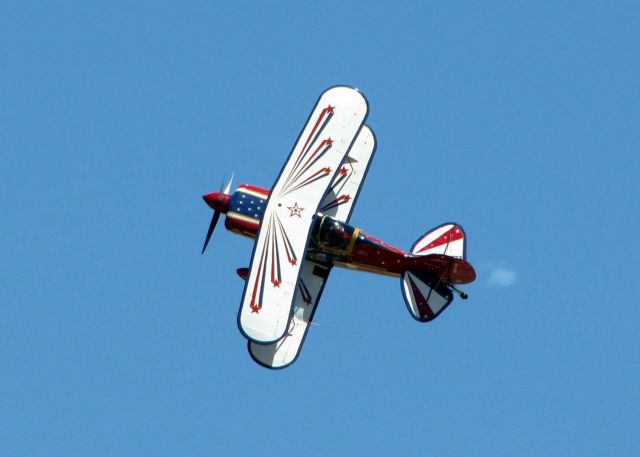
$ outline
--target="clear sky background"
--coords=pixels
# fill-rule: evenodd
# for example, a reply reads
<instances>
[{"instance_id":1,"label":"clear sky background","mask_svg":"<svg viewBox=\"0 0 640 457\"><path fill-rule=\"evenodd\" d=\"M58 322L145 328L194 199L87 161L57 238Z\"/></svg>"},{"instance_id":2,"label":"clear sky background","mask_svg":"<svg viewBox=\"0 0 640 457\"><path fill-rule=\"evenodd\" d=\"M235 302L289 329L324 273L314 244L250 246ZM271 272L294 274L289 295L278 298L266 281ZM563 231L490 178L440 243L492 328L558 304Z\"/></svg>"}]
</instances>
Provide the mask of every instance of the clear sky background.
<instances>
[{"instance_id":1,"label":"clear sky background","mask_svg":"<svg viewBox=\"0 0 640 457\"><path fill-rule=\"evenodd\" d=\"M640 93L640 5L632 1L476 1L330 2L164 1L55 2L41 1L2 2L0 13L0 456L360 456L636 456L640 454L640 305L638 301ZM421 325L408 316L397 279L335 269L331 276L301 357L292 367L273 373L250 360L235 319L243 287L234 269L249 265L252 244L218 227L206 256L199 255L212 212L200 200L234 170L237 183L271 187L320 92L336 83L357 86L370 100L368 123L377 134L378 148L351 223L405 250L425 231L445 221L458 221L468 232L468 258L477 268L478 280L466 288L470 300L457 300L434 322Z\"/></svg>"}]
</instances>

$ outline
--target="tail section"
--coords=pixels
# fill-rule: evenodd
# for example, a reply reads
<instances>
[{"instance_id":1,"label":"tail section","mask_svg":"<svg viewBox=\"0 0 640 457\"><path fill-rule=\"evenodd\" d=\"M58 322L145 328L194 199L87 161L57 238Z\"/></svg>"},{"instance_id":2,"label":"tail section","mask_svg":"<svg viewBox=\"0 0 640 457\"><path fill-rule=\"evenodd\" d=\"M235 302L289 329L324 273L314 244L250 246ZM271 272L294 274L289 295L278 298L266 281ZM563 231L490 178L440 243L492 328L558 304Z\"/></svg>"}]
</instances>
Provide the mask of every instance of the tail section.
<instances>
[{"instance_id":1,"label":"tail section","mask_svg":"<svg viewBox=\"0 0 640 457\"><path fill-rule=\"evenodd\" d=\"M463 228L454 223L447 223L433 229L418 239L411 249L412 254L417 255L442 254L457 258L465 258L466 237Z\"/></svg>"},{"instance_id":2,"label":"tail section","mask_svg":"<svg viewBox=\"0 0 640 457\"><path fill-rule=\"evenodd\" d=\"M423 322L427 322L436 318L453 300L453 294L449 287L436 276L432 274L423 272L414 272L408 271L402 274L402 289L405 302L410 313L417 320Z\"/></svg>"},{"instance_id":3,"label":"tail section","mask_svg":"<svg viewBox=\"0 0 640 457\"><path fill-rule=\"evenodd\" d=\"M450 275L445 276L437 274L433 271L423 271L417 268L403 272L401 277L403 297L410 313L417 321L427 322L436 318L453 300L453 291L459 292L449 282ZM443 271L449 272L458 268L457 263L467 264L465 257L466 239L464 231L458 224L448 223L435 228L418 239L411 249L411 253L415 256L433 256L445 261L449 257L452 262L447 262L448 266ZM464 298L467 294L460 293Z\"/></svg>"}]
</instances>

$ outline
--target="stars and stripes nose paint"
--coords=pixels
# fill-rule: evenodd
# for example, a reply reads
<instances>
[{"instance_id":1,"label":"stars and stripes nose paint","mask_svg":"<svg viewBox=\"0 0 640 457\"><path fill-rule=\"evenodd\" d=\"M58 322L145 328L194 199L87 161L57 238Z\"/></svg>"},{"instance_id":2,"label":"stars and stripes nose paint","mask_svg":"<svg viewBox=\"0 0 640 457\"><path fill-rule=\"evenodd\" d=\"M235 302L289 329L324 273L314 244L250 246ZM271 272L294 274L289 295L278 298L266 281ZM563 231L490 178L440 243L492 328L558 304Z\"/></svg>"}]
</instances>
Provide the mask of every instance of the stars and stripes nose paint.
<instances>
[{"instance_id":1,"label":"stars and stripes nose paint","mask_svg":"<svg viewBox=\"0 0 640 457\"><path fill-rule=\"evenodd\" d=\"M242 184L230 198L225 226L230 230L255 235L261 219L262 219L265 209L269 191L260 187Z\"/></svg>"}]
</instances>

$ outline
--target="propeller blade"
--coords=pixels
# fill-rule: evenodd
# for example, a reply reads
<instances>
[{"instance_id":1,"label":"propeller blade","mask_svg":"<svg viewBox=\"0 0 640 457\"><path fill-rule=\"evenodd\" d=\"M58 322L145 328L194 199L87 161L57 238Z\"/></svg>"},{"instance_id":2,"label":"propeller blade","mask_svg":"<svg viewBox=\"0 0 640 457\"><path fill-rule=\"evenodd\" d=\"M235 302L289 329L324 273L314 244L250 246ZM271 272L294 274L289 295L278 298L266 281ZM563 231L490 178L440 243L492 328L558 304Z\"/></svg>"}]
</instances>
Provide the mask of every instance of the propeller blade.
<instances>
[{"instance_id":1,"label":"propeller blade","mask_svg":"<svg viewBox=\"0 0 640 457\"><path fill-rule=\"evenodd\" d=\"M210 224L205 240L202 251L202 254L204 254L216 225L220 217L220 211L217 210L224 200L224 199L228 197L231 187L234 175L233 171L226 185L224 181L221 184L219 193L214 193L203 196L206 203L211 207L215 209ZM218 200L213 201L214 198ZM226 209L222 210L226 212Z\"/></svg>"},{"instance_id":2,"label":"propeller blade","mask_svg":"<svg viewBox=\"0 0 640 457\"><path fill-rule=\"evenodd\" d=\"M206 237L202 251L203 255L211 238L213 232L218 221L220 216L220 212L218 211L214 211Z\"/></svg>"},{"instance_id":3,"label":"propeller blade","mask_svg":"<svg viewBox=\"0 0 640 457\"><path fill-rule=\"evenodd\" d=\"M234 176L234 173L232 172L231 176L228 181L224 187L222 191L225 194L229 194Z\"/></svg>"}]
</instances>

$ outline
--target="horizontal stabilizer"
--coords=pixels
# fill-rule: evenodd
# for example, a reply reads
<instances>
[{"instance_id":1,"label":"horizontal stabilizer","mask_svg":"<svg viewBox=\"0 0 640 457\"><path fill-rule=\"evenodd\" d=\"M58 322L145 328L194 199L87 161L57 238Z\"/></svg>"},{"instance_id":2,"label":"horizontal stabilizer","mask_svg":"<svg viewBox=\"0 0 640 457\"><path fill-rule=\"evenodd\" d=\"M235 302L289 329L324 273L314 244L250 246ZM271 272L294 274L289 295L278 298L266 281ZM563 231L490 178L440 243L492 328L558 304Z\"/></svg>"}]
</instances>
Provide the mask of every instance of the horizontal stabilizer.
<instances>
[{"instance_id":1,"label":"horizontal stabilizer","mask_svg":"<svg viewBox=\"0 0 640 457\"><path fill-rule=\"evenodd\" d=\"M408 310L415 319L422 322L427 322L436 318L453 300L453 293L445 283L435 275L427 272L421 272L405 271L402 276L402 291Z\"/></svg>"},{"instance_id":2,"label":"horizontal stabilizer","mask_svg":"<svg viewBox=\"0 0 640 457\"><path fill-rule=\"evenodd\" d=\"M415 243L411 249L411 254L418 255L440 254L465 259L465 251L466 239L464 231L460 226L454 223L447 223L433 229L424 235Z\"/></svg>"}]
</instances>

